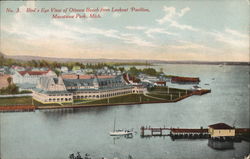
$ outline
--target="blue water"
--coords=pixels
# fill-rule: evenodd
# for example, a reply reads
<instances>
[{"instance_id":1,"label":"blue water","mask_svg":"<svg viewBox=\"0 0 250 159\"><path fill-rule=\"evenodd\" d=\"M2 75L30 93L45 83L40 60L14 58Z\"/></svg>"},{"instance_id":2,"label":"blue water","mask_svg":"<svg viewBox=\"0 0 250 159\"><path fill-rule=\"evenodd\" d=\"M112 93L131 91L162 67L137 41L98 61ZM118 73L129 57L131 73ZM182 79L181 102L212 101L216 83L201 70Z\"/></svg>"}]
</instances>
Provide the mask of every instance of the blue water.
<instances>
[{"instance_id":1,"label":"blue water","mask_svg":"<svg viewBox=\"0 0 250 159\"><path fill-rule=\"evenodd\" d=\"M197 128L201 126L206 127L211 124L220 122L224 122L230 125L234 123L236 127L249 127L249 66L225 66L221 67L213 65L179 65L171 64L154 66L157 69L163 68L166 74L200 77L201 81L200 85L211 89L212 93L201 96L193 96L176 103L150 104L93 108L61 110L28 112L22 113L7 113L1 114L1 154L3 159L66 159L70 153L79 151L82 154L87 153L91 154L92 158L99 158L103 157L110 158L126 158L129 154L138 159L194 159L219 159L242 158L249 153L250 146L248 142L234 143L234 149L230 150L219 151L208 147L208 140L178 140L173 141L168 137L140 138L139 132L139 128L144 125L174 127ZM131 139L120 138L118 139L109 136L109 132L113 130L114 117L116 116L116 128L134 128L138 133Z\"/></svg>"}]
</instances>

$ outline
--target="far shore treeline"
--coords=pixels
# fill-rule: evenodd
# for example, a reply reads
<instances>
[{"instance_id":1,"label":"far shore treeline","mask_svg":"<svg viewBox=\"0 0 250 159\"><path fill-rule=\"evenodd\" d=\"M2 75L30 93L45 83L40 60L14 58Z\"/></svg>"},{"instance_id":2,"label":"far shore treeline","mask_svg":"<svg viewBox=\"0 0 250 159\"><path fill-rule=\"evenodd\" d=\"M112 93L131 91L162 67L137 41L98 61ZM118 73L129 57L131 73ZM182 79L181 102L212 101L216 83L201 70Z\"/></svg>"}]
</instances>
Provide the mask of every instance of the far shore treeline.
<instances>
[{"instance_id":1,"label":"far shore treeline","mask_svg":"<svg viewBox=\"0 0 250 159\"><path fill-rule=\"evenodd\" d=\"M160 70L160 73L153 68L136 69L138 68L134 67L136 65L141 65L150 66L153 64L146 62L123 62L119 63L115 62L106 62L92 63L70 62L60 62L49 60L26 60L28 61L23 60L19 60L10 58L6 58L3 54L0 54L0 66L6 66L10 67L14 65L22 66L27 68L28 67L36 67L40 68L44 67L48 68L52 70L58 75L61 73L55 68L59 68L63 66L68 67L68 69L72 70L74 66L78 66L82 69L91 69L95 70L96 69L100 69L104 67L109 67L107 68L115 70L119 70L124 73L125 69L126 68L122 67L127 65L132 66L129 70L127 70L132 76L136 76L140 73L142 73L153 76L159 76L164 71Z\"/></svg>"},{"instance_id":2,"label":"far shore treeline","mask_svg":"<svg viewBox=\"0 0 250 159\"><path fill-rule=\"evenodd\" d=\"M39 60L30 60L24 61L26 60L20 60L9 58L4 57L4 55L2 54L0 54L0 66L6 66L10 67L14 65L16 65L26 67L37 67L41 68L44 67L48 68L54 71L58 74L59 72L55 69L58 68L59 68L63 66L68 67L69 70L72 70L74 66L78 66L82 69L100 69L104 67L109 67L107 68L115 70L119 70L122 72L124 72L125 68L123 66L129 65L127 66L142 65L149 66L153 65L147 62L106 62L90 63L72 62L74 61L66 62L60 62L49 60L43 60L45 59ZM147 74L149 74L146 72L149 72L150 75L157 75L155 70L150 69L148 70L147 69L143 72ZM132 70L133 74L137 74L139 70L135 70L134 68L136 68L134 66Z\"/></svg>"}]
</instances>

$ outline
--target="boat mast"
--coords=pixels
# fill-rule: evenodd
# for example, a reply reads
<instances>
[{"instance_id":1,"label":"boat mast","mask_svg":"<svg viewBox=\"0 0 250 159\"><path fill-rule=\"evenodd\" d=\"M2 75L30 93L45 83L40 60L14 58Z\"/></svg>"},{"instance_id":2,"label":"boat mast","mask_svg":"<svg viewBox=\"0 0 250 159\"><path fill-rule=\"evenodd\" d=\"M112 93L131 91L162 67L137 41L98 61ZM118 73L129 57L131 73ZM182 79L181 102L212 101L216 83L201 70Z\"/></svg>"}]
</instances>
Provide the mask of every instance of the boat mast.
<instances>
[{"instance_id":1,"label":"boat mast","mask_svg":"<svg viewBox=\"0 0 250 159\"><path fill-rule=\"evenodd\" d=\"M114 122L114 126L113 131L115 131L116 118L116 117L115 115Z\"/></svg>"}]
</instances>

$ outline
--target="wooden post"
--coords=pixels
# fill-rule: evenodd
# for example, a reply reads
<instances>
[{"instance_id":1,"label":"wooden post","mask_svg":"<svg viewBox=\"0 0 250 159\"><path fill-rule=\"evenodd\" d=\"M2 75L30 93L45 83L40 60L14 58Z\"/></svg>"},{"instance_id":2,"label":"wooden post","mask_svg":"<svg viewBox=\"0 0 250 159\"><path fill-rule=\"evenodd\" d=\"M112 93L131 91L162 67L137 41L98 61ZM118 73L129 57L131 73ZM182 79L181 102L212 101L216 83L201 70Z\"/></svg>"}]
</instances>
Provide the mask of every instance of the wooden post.
<instances>
[{"instance_id":1,"label":"wooden post","mask_svg":"<svg viewBox=\"0 0 250 159\"><path fill-rule=\"evenodd\" d=\"M144 126L142 126L141 129L141 136L144 137Z\"/></svg>"},{"instance_id":2,"label":"wooden post","mask_svg":"<svg viewBox=\"0 0 250 159\"><path fill-rule=\"evenodd\" d=\"M181 93L179 91L179 99L181 97Z\"/></svg>"},{"instance_id":3,"label":"wooden post","mask_svg":"<svg viewBox=\"0 0 250 159\"><path fill-rule=\"evenodd\" d=\"M167 92L169 95L169 88L168 86Z\"/></svg>"},{"instance_id":4,"label":"wooden post","mask_svg":"<svg viewBox=\"0 0 250 159\"><path fill-rule=\"evenodd\" d=\"M170 100L172 100L172 93L170 96Z\"/></svg>"}]
</instances>

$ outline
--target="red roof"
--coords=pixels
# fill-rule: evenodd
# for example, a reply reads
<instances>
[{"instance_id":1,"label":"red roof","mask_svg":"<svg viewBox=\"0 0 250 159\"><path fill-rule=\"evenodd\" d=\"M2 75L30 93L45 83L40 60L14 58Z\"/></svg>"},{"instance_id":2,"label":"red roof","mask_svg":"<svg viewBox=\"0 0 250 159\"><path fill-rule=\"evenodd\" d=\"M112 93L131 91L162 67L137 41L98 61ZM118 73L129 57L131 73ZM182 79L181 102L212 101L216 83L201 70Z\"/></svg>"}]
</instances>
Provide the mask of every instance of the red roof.
<instances>
[{"instance_id":1,"label":"red roof","mask_svg":"<svg viewBox=\"0 0 250 159\"><path fill-rule=\"evenodd\" d=\"M26 73L30 75L41 75L46 74L50 71L19 71L19 74L23 75L22 76L26 74Z\"/></svg>"},{"instance_id":2,"label":"red roof","mask_svg":"<svg viewBox=\"0 0 250 159\"><path fill-rule=\"evenodd\" d=\"M160 84L166 84L166 82L164 81L158 81L155 83Z\"/></svg>"},{"instance_id":3,"label":"red roof","mask_svg":"<svg viewBox=\"0 0 250 159\"><path fill-rule=\"evenodd\" d=\"M209 125L208 127L215 129L232 129L234 128L224 123L216 123L218 124Z\"/></svg>"}]
</instances>

